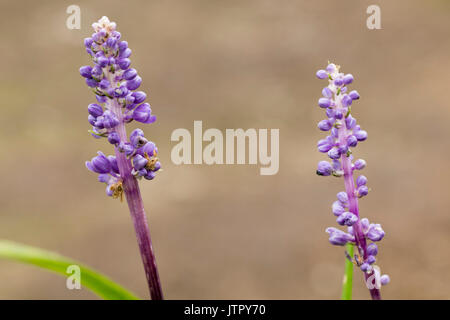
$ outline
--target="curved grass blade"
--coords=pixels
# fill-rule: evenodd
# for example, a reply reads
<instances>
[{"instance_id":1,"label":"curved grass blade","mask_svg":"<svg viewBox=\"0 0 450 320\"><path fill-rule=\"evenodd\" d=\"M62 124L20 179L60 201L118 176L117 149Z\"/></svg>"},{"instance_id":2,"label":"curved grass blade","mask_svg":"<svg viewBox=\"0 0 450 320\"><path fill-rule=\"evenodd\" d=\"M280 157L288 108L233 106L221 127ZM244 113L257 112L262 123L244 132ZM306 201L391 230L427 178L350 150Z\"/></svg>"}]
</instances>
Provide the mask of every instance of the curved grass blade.
<instances>
[{"instance_id":1,"label":"curved grass blade","mask_svg":"<svg viewBox=\"0 0 450 320\"><path fill-rule=\"evenodd\" d=\"M66 273L68 266L73 265L79 266L81 274L81 285L87 288L100 297L107 300L138 300L136 296L128 291L105 276L75 261L55 253L38 248L17 243L5 240L0 240L0 259L7 259L34 265L61 274L66 277L70 275Z\"/></svg>"}]
</instances>

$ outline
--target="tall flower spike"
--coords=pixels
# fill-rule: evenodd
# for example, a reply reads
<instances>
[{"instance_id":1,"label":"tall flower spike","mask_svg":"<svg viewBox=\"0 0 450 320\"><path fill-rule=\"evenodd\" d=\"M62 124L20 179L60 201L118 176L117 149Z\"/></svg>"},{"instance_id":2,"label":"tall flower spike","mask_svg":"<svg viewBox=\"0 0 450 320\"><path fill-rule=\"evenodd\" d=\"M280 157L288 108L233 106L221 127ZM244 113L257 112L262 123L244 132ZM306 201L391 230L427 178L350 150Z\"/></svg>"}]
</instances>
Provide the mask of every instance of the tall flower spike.
<instances>
[{"instance_id":1,"label":"tall flower spike","mask_svg":"<svg viewBox=\"0 0 450 320\"><path fill-rule=\"evenodd\" d=\"M385 234L380 224L369 224L368 219L360 219L357 199L367 195L370 189L366 186L367 178L361 174L354 182L353 171L365 169L366 163L362 158L353 162L352 150L358 143L366 140L368 135L356 122L351 113L351 104L360 98L359 92L353 90L349 94L346 86L354 81L353 75L341 73L339 66L331 63L323 70L319 70L315 75L320 79L328 79L328 85L322 91L323 96L318 101L318 107L325 109L327 118L318 122L318 128L323 131L331 130L331 134L318 142L318 151L327 154L332 161L319 161L316 173L321 176L327 176L344 177L345 191L337 194L338 201L333 202L332 211L337 218L337 223L348 227L347 233L331 226L326 229L331 244L342 246L348 243L355 245L358 252L357 257L362 257L356 263L364 273L366 284L371 275L375 272L373 266L379 248L374 242L380 241ZM381 299L379 288L370 286L369 290L373 299ZM377 282L386 285L390 280L388 275L377 275L381 278ZM373 242L369 244L369 240Z\"/></svg>"},{"instance_id":2,"label":"tall flower spike","mask_svg":"<svg viewBox=\"0 0 450 320\"><path fill-rule=\"evenodd\" d=\"M144 209L142 198L137 180L143 177L148 180L153 179L161 166L157 156L157 149L154 143L146 139L142 130L138 129L134 130L129 139L126 132L125 124L135 120L146 124L155 122L156 118L151 112L150 104L144 102L147 96L143 91L134 91L140 87L142 80L135 69L130 68L130 58L131 52L126 41L121 40L121 35L116 29L116 24L104 16L97 22L92 24L94 32L91 37L84 40L85 47L87 52L93 60L93 66L84 66L80 68L80 74L95 94L97 103L93 103L88 106L88 121L93 127L89 132L96 138L106 138L110 144L114 145L116 155L107 157L101 152L90 161L86 162L86 166L90 171L99 174L98 181L106 184L106 195L123 200L123 193L127 201L136 232L149 288L152 299L163 299L162 292Z\"/></svg>"}]
</instances>

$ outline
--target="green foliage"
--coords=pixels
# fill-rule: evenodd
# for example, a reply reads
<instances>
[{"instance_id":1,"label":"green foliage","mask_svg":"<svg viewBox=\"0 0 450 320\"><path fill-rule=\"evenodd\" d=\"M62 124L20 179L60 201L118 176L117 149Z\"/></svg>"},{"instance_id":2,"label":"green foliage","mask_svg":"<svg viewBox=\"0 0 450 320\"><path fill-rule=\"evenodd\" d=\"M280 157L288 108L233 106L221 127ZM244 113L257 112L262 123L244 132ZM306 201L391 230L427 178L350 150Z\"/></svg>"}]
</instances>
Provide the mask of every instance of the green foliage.
<instances>
[{"instance_id":1,"label":"green foliage","mask_svg":"<svg viewBox=\"0 0 450 320\"><path fill-rule=\"evenodd\" d=\"M7 259L29 264L33 265L67 276L71 275L66 273L67 269L70 265L79 265L81 277L80 278L82 286L87 288L100 297L107 300L134 300L138 299L135 295L131 293L105 276L75 261L55 253L38 248L12 242L4 240L0 240L0 259Z\"/></svg>"}]
</instances>

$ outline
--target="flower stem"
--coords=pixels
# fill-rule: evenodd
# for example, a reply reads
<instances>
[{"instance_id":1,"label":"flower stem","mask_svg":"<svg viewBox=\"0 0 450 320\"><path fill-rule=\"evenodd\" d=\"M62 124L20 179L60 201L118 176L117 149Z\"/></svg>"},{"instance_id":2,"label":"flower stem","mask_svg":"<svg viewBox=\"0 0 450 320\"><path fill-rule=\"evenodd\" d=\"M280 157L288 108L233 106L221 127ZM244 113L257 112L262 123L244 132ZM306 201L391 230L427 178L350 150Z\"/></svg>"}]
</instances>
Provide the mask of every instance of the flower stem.
<instances>
[{"instance_id":1,"label":"flower stem","mask_svg":"<svg viewBox=\"0 0 450 320\"><path fill-rule=\"evenodd\" d=\"M349 211L358 217L358 221L353 226L357 252L364 260L368 259L366 238L362 229L360 220L357 193L355 186L353 174L352 162L350 155L342 154L341 157L342 165L344 173L344 182L349 201ZM348 131L345 119L344 119L341 126L338 130L339 140L344 146L348 135ZM381 299L380 291L375 286L373 289L369 289L372 299L377 300ZM336 97L336 101L339 107L342 108L342 104L340 99ZM364 273L366 283L370 274Z\"/></svg>"},{"instance_id":2,"label":"flower stem","mask_svg":"<svg viewBox=\"0 0 450 320\"><path fill-rule=\"evenodd\" d=\"M345 272L343 280L342 294L341 299L344 300L350 300L352 299L352 295L353 273L353 263L347 259L346 258L345 267ZM352 257L354 253L354 246L349 243L346 245L346 249L351 258Z\"/></svg>"},{"instance_id":3,"label":"flower stem","mask_svg":"<svg viewBox=\"0 0 450 320\"><path fill-rule=\"evenodd\" d=\"M126 155L116 147L115 150L117 162L122 182L123 188L128 205L135 230L138 243L152 301L153 300L163 300L163 295L155 258L143 203L137 179L132 174L132 167L130 159L127 159ZM119 124L115 129L122 141L127 143L128 139L124 123L122 110L117 101L113 99L108 101L119 120Z\"/></svg>"}]
</instances>

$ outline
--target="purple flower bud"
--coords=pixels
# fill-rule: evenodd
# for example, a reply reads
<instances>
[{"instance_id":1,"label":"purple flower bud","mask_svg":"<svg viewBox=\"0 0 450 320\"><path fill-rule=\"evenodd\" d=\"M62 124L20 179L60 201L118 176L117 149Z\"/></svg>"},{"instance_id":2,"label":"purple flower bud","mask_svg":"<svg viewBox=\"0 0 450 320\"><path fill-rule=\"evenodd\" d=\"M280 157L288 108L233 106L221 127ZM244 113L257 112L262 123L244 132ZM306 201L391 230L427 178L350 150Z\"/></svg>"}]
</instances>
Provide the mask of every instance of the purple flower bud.
<instances>
[{"instance_id":1,"label":"purple flower bud","mask_svg":"<svg viewBox=\"0 0 450 320\"><path fill-rule=\"evenodd\" d=\"M371 270L373 268L367 263L363 263L360 267L360 268L363 272L367 272Z\"/></svg>"},{"instance_id":2,"label":"purple flower bud","mask_svg":"<svg viewBox=\"0 0 450 320\"><path fill-rule=\"evenodd\" d=\"M343 81L345 85L351 84L352 83L354 79L352 74L348 74L344 76Z\"/></svg>"},{"instance_id":3,"label":"purple flower bud","mask_svg":"<svg viewBox=\"0 0 450 320\"><path fill-rule=\"evenodd\" d=\"M106 42L106 46L110 48L114 48L117 43L117 39L113 38L114 37L109 37Z\"/></svg>"},{"instance_id":4,"label":"purple flower bud","mask_svg":"<svg viewBox=\"0 0 450 320\"><path fill-rule=\"evenodd\" d=\"M344 191L340 191L342 192L337 193L337 198L339 201L340 202L344 204L348 203L349 198L348 197L347 193Z\"/></svg>"},{"instance_id":5,"label":"purple flower bud","mask_svg":"<svg viewBox=\"0 0 450 320\"><path fill-rule=\"evenodd\" d=\"M340 161L338 160L334 160L332 161L333 169L337 171L338 170L342 170L342 166Z\"/></svg>"},{"instance_id":6,"label":"purple flower bud","mask_svg":"<svg viewBox=\"0 0 450 320\"><path fill-rule=\"evenodd\" d=\"M146 98L146 96L145 92L141 91L135 91L137 92L133 92L132 95L135 99L134 103L139 103L143 102Z\"/></svg>"},{"instance_id":7,"label":"purple flower bud","mask_svg":"<svg viewBox=\"0 0 450 320\"><path fill-rule=\"evenodd\" d=\"M318 72L317 70L316 77L320 79L324 79L328 77L328 75L326 71L324 70L319 70Z\"/></svg>"},{"instance_id":8,"label":"purple flower bud","mask_svg":"<svg viewBox=\"0 0 450 320\"><path fill-rule=\"evenodd\" d=\"M339 87L340 86L344 85L343 84L343 80L340 78L338 78L334 80L334 84Z\"/></svg>"},{"instance_id":9,"label":"purple flower bud","mask_svg":"<svg viewBox=\"0 0 450 320\"><path fill-rule=\"evenodd\" d=\"M330 227L326 229L326 232L329 233L329 242L334 245L337 245L342 246L349 242L353 242L354 241L354 237L353 236L338 229L336 228Z\"/></svg>"},{"instance_id":10,"label":"purple flower bud","mask_svg":"<svg viewBox=\"0 0 450 320\"><path fill-rule=\"evenodd\" d=\"M353 100L358 100L360 97L359 93L355 90L354 90L350 92L349 95Z\"/></svg>"},{"instance_id":11,"label":"purple flower bud","mask_svg":"<svg viewBox=\"0 0 450 320\"><path fill-rule=\"evenodd\" d=\"M99 86L101 89L105 89L109 87L110 84L108 80L106 79L102 79L99 84Z\"/></svg>"},{"instance_id":12,"label":"purple flower bud","mask_svg":"<svg viewBox=\"0 0 450 320\"><path fill-rule=\"evenodd\" d=\"M95 66L92 70L92 75L98 78L103 74L102 68L98 67L100 66Z\"/></svg>"},{"instance_id":13,"label":"purple flower bud","mask_svg":"<svg viewBox=\"0 0 450 320\"><path fill-rule=\"evenodd\" d=\"M89 114L88 119L89 123L93 126L95 126L96 120L96 118L94 116L90 115Z\"/></svg>"},{"instance_id":14,"label":"purple flower bud","mask_svg":"<svg viewBox=\"0 0 450 320\"><path fill-rule=\"evenodd\" d=\"M138 154L133 157L133 165L136 171L137 169L138 171L142 169L147 165L148 161L147 159Z\"/></svg>"},{"instance_id":15,"label":"purple flower bud","mask_svg":"<svg viewBox=\"0 0 450 320\"><path fill-rule=\"evenodd\" d=\"M367 263L371 265L376 262L376 260L375 256L371 255L369 255L366 260Z\"/></svg>"},{"instance_id":16,"label":"purple flower bud","mask_svg":"<svg viewBox=\"0 0 450 320\"><path fill-rule=\"evenodd\" d=\"M117 63L120 68L120 69L124 70L128 69L131 63L131 60L127 58L123 59L119 59L117 62Z\"/></svg>"},{"instance_id":17,"label":"purple flower bud","mask_svg":"<svg viewBox=\"0 0 450 320\"><path fill-rule=\"evenodd\" d=\"M326 111L326 114L328 118L334 118L335 116L335 109L331 108L328 108L324 111ZM330 123L332 120L333 119L329 119Z\"/></svg>"},{"instance_id":18,"label":"purple flower bud","mask_svg":"<svg viewBox=\"0 0 450 320\"><path fill-rule=\"evenodd\" d=\"M140 105L133 111L133 119L140 122L145 123L151 123L155 122L156 118L155 116L151 115L151 109L149 103L145 103Z\"/></svg>"},{"instance_id":19,"label":"purple flower bud","mask_svg":"<svg viewBox=\"0 0 450 320\"><path fill-rule=\"evenodd\" d=\"M79 69L79 71L81 76L85 78L91 78L92 76L92 67L90 66L84 66Z\"/></svg>"},{"instance_id":20,"label":"purple flower bud","mask_svg":"<svg viewBox=\"0 0 450 320\"><path fill-rule=\"evenodd\" d=\"M367 139L368 135L366 131L362 130L359 130L355 132L354 135L357 139L359 141L365 141Z\"/></svg>"},{"instance_id":21,"label":"purple flower bud","mask_svg":"<svg viewBox=\"0 0 450 320\"><path fill-rule=\"evenodd\" d=\"M111 172L111 165L108 159L103 153L99 151L97 156L91 159L91 161L86 161L86 167L91 171L102 174Z\"/></svg>"},{"instance_id":22,"label":"purple flower bud","mask_svg":"<svg viewBox=\"0 0 450 320\"><path fill-rule=\"evenodd\" d=\"M95 80L91 78L89 79L90 78L86 78L86 83L89 87L94 88L97 86L98 82Z\"/></svg>"},{"instance_id":23,"label":"purple flower bud","mask_svg":"<svg viewBox=\"0 0 450 320\"><path fill-rule=\"evenodd\" d=\"M145 179L150 180L154 179L156 175L156 173L152 171L148 171L147 173L148 174L144 176Z\"/></svg>"},{"instance_id":24,"label":"purple flower bud","mask_svg":"<svg viewBox=\"0 0 450 320\"><path fill-rule=\"evenodd\" d=\"M357 138L353 135L350 135L347 139L347 143L349 147L356 147L356 146L358 142Z\"/></svg>"},{"instance_id":25,"label":"purple flower bud","mask_svg":"<svg viewBox=\"0 0 450 320\"><path fill-rule=\"evenodd\" d=\"M98 66L100 66L102 68L106 67L108 65L109 61L109 59L103 56L102 56L98 58L97 61Z\"/></svg>"},{"instance_id":26,"label":"purple flower bud","mask_svg":"<svg viewBox=\"0 0 450 320\"><path fill-rule=\"evenodd\" d=\"M123 85L118 88L115 89L113 93L113 96L117 98L122 98L126 96L129 92L126 86Z\"/></svg>"},{"instance_id":27,"label":"purple flower bud","mask_svg":"<svg viewBox=\"0 0 450 320\"><path fill-rule=\"evenodd\" d=\"M328 120L323 120L318 123L318 128L323 131L328 131L332 128L332 124L330 120L326 119ZM326 110L330 110L332 109L328 109Z\"/></svg>"},{"instance_id":28,"label":"purple flower bud","mask_svg":"<svg viewBox=\"0 0 450 320\"><path fill-rule=\"evenodd\" d=\"M340 153L341 154L346 154L348 150L348 146L346 144L344 145L340 145L339 144L338 149Z\"/></svg>"},{"instance_id":29,"label":"purple flower bud","mask_svg":"<svg viewBox=\"0 0 450 320\"><path fill-rule=\"evenodd\" d=\"M348 128L349 130L354 128L356 124L356 119L354 118L350 115L345 119L346 123L347 130Z\"/></svg>"},{"instance_id":30,"label":"purple flower bud","mask_svg":"<svg viewBox=\"0 0 450 320\"><path fill-rule=\"evenodd\" d=\"M334 160L339 159L341 154L340 153L338 148L333 148L329 150L328 153L329 158Z\"/></svg>"},{"instance_id":31,"label":"purple flower bud","mask_svg":"<svg viewBox=\"0 0 450 320\"><path fill-rule=\"evenodd\" d=\"M390 278L386 273L384 276L383 274L380 278L380 282L382 286L383 284L383 286L388 284L390 282Z\"/></svg>"},{"instance_id":32,"label":"purple flower bud","mask_svg":"<svg viewBox=\"0 0 450 320\"><path fill-rule=\"evenodd\" d=\"M378 248L376 244L374 243L372 243L367 246L367 250L366 250L368 255L372 256L376 256L378 252Z\"/></svg>"},{"instance_id":33,"label":"purple flower bud","mask_svg":"<svg viewBox=\"0 0 450 320\"><path fill-rule=\"evenodd\" d=\"M359 198L366 196L369 192L369 190L367 186L364 185L360 186L357 190L357 194Z\"/></svg>"},{"instance_id":34,"label":"purple flower bud","mask_svg":"<svg viewBox=\"0 0 450 320\"><path fill-rule=\"evenodd\" d=\"M343 117L343 113L341 109L337 109L339 110L335 110L335 118L338 119L342 119Z\"/></svg>"},{"instance_id":35,"label":"purple flower bud","mask_svg":"<svg viewBox=\"0 0 450 320\"><path fill-rule=\"evenodd\" d=\"M136 90L141 85L142 79L140 76L137 76L131 80L128 80L126 83L127 88L130 90Z\"/></svg>"},{"instance_id":36,"label":"purple flower bud","mask_svg":"<svg viewBox=\"0 0 450 320\"><path fill-rule=\"evenodd\" d=\"M326 70L327 72L331 73L335 71L336 69L336 65L332 63L331 63L327 65Z\"/></svg>"},{"instance_id":37,"label":"purple flower bud","mask_svg":"<svg viewBox=\"0 0 450 320\"><path fill-rule=\"evenodd\" d=\"M369 229L368 227L367 237L374 242L382 240L383 236L384 238L385 233L381 227L381 225L379 224L370 224Z\"/></svg>"},{"instance_id":38,"label":"purple flower bud","mask_svg":"<svg viewBox=\"0 0 450 320\"><path fill-rule=\"evenodd\" d=\"M316 172L318 175L325 176L329 176L333 171L333 169L330 163L326 161L321 161L318 163L318 167Z\"/></svg>"},{"instance_id":39,"label":"purple flower bud","mask_svg":"<svg viewBox=\"0 0 450 320\"><path fill-rule=\"evenodd\" d=\"M146 143L142 149L142 152L150 157L154 156L156 151L157 154L157 149L155 144L152 142L150 141Z\"/></svg>"},{"instance_id":40,"label":"purple flower bud","mask_svg":"<svg viewBox=\"0 0 450 320\"><path fill-rule=\"evenodd\" d=\"M154 166L154 171L153 169L154 172L158 171L161 167L161 163L158 161L157 161Z\"/></svg>"},{"instance_id":41,"label":"purple flower bud","mask_svg":"<svg viewBox=\"0 0 450 320\"><path fill-rule=\"evenodd\" d=\"M90 48L93 42L93 39L91 38L85 38L84 40L84 44L86 48Z\"/></svg>"},{"instance_id":42,"label":"purple flower bud","mask_svg":"<svg viewBox=\"0 0 450 320\"><path fill-rule=\"evenodd\" d=\"M333 95L332 91L327 87L324 87L322 91L322 95L326 98L327 98L331 99Z\"/></svg>"},{"instance_id":43,"label":"purple flower bud","mask_svg":"<svg viewBox=\"0 0 450 320\"><path fill-rule=\"evenodd\" d=\"M112 128L116 127L119 123L119 121L114 113L109 110L106 110L103 115L103 121L102 121L104 128Z\"/></svg>"},{"instance_id":44,"label":"purple flower bud","mask_svg":"<svg viewBox=\"0 0 450 320\"><path fill-rule=\"evenodd\" d=\"M96 118L97 117L101 116L103 113L103 109L100 105L96 104L89 104L88 109L89 114Z\"/></svg>"},{"instance_id":45,"label":"purple flower bud","mask_svg":"<svg viewBox=\"0 0 450 320\"><path fill-rule=\"evenodd\" d=\"M120 138L118 134L116 132L112 132L108 135L108 139L109 143L113 144L114 145L118 144L120 142Z\"/></svg>"},{"instance_id":46,"label":"purple flower bud","mask_svg":"<svg viewBox=\"0 0 450 320\"><path fill-rule=\"evenodd\" d=\"M135 69L131 68L127 70L123 73L122 78L126 80L130 80L134 79L137 75L137 71Z\"/></svg>"},{"instance_id":47,"label":"purple flower bud","mask_svg":"<svg viewBox=\"0 0 450 320\"><path fill-rule=\"evenodd\" d=\"M349 95L344 95L344 97L342 99L342 103L344 107L349 107L352 103L353 100L352 99Z\"/></svg>"},{"instance_id":48,"label":"purple flower bud","mask_svg":"<svg viewBox=\"0 0 450 320\"><path fill-rule=\"evenodd\" d=\"M108 183L110 181L111 177L109 174L99 174L98 179L98 181L104 183Z\"/></svg>"},{"instance_id":49,"label":"purple flower bud","mask_svg":"<svg viewBox=\"0 0 450 320\"><path fill-rule=\"evenodd\" d=\"M141 129L135 129L130 136L130 141L134 148L139 148L143 146L147 143L147 139L145 139L144 134Z\"/></svg>"},{"instance_id":50,"label":"purple flower bud","mask_svg":"<svg viewBox=\"0 0 450 320\"><path fill-rule=\"evenodd\" d=\"M133 51L129 48L126 48L126 49L120 52L119 57L119 58L123 59L124 58L129 58L132 52Z\"/></svg>"},{"instance_id":51,"label":"purple flower bud","mask_svg":"<svg viewBox=\"0 0 450 320\"><path fill-rule=\"evenodd\" d=\"M120 142L118 147L119 151L126 154L127 155L131 155L134 151L134 147L129 143L125 142Z\"/></svg>"},{"instance_id":52,"label":"purple flower bud","mask_svg":"<svg viewBox=\"0 0 450 320\"><path fill-rule=\"evenodd\" d=\"M345 207L338 201L334 201L332 205L332 211L335 216L339 216L345 212Z\"/></svg>"},{"instance_id":53,"label":"purple flower bud","mask_svg":"<svg viewBox=\"0 0 450 320\"><path fill-rule=\"evenodd\" d=\"M364 175L360 175L356 180L356 184L358 187L363 186L367 184L367 179Z\"/></svg>"},{"instance_id":54,"label":"purple flower bud","mask_svg":"<svg viewBox=\"0 0 450 320\"><path fill-rule=\"evenodd\" d=\"M116 157L111 155L107 157L109 158L108 159L111 165L111 168L114 173L119 174L119 170Z\"/></svg>"},{"instance_id":55,"label":"purple flower bud","mask_svg":"<svg viewBox=\"0 0 450 320\"><path fill-rule=\"evenodd\" d=\"M338 216L337 220L336 220L338 224L343 225L352 226L358 221L358 217L352 213L350 212L344 212L344 213Z\"/></svg>"},{"instance_id":56,"label":"purple flower bud","mask_svg":"<svg viewBox=\"0 0 450 320\"><path fill-rule=\"evenodd\" d=\"M147 175L147 170L145 169L141 169L138 171L138 175L142 177L146 175Z\"/></svg>"},{"instance_id":57,"label":"purple flower bud","mask_svg":"<svg viewBox=\"0 0 450 320\"><path fill-rule=\"evenodd\" d=\"M360 222L364 235L365 234L367 233L370 223L368 219L366 218L362 218Z\"/></svg>"},{"instance_id":58,"label":"purple flower bud","mask_svg":"<svg viewBox=\"0 0 450 320\"><path fill-rule=\"evenodd\" d=\"M356 160L354 164L354 168L358 170L363 170L361 169L365 168L366 164L365 160L361 159L357 159L359 160Z\"/></svg>"},{"instance_id":59,"label":"purple flower bud","mask_svg":"<svg viewBox=\"0 0 450 320\"><path fill-rule=\"evenodd\" d=\"M333 138L329 136L325 139L323 139L319 140L317 146L319 151L324 153L329 151L334 145L334 138Z\"/></svg>"},{"instance_id":60,"label":"purple flower bud","mask_svg":"<svg viewBox=\"0 0 450 320\"><path fill-rule=\"evenodd\" d=\"M331 100L326 98L320 98L318 102L318 105L322 108L327 108L331 106Z\"/></svg>"},{"instance_id":61,"label":"purple flower bud","mask_svg":"<svg viewBox=\"0 0 450 320\"><path fill-rule=\"evenodd\" d=\"M118 46L119 52L121 52L125 51L128 47L128 42L126 41L122 41L120 42L119 42Z\"/></svg>"}]
</instances>

